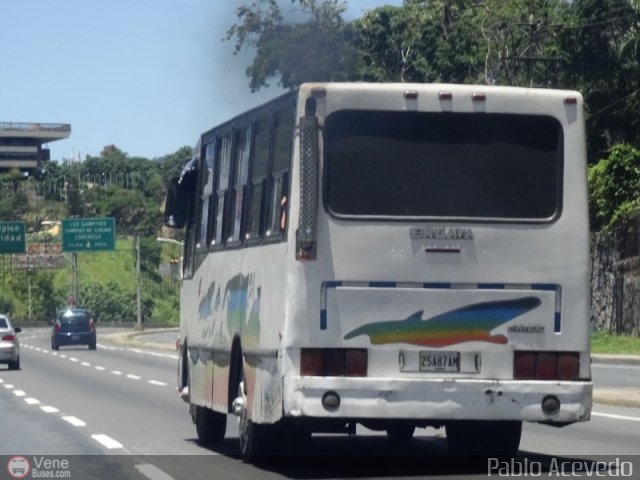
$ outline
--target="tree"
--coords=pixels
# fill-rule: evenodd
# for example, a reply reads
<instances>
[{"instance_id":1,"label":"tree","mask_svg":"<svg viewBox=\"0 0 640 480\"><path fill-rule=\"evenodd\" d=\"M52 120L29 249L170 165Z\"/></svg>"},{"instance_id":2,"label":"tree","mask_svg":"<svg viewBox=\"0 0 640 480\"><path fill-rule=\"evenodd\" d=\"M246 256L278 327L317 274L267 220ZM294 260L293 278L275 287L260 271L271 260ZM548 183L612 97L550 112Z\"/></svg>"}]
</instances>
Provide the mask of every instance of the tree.
<instances>
[{"instance_id":1,"label":"tree","mask_svg":"<svg viewBox=\"0 0 640 480\"><path fill-rule=\"evenodd\" d=\"M566 68L570 87L582 91L586 105L590 163L602 157L617 143L640 145L640 64L634 38L637 34L640 17L636 0L577 0L571 4L575 11L577 21L572 35L567 37L563 47L569 52Z\"/></svg>"},{"instance_id":2,"label":"tree","mask_svg":"<svg viewBox=\"0 0 640 480\"><path fill-rule=\"evenodd\" d=\"M115 185L111 185L106 188L92 189L87 196L93 208L92 216L99 216L112 217L116 219L118 233L126 235L155 235L161 224L162 217L159 203L152 198L146 197L142 191L125 189Z\"/></svg>"},{"instance_id":3,"label":"tree","mask_svg":"<svg viewBox=\"0 0 640 480\"><path fill-rule=\"evenodd\" d=\"M78 168L73 168L69 175L66 187L66 194L67 212L70 217L82 217L85 211L85 207L80 188L79 177L80 173Z\"/></svg>"},{"instance_id":4,"label":"tree","mask_svg":"<svg viewBox=\"0 0 640 480\"><path fill-rule=\"evenodd\" d=\"M356 50L350 35L350 30L342 17L347 5L337 0L294 0L290 2L300 7L300 12L284 17L277 0L255 0L250 6L241 6L236 11L239 22L230 27L225 36L225 40L234 41L236 53L245 48L255 48L255 56L246 71L252 92L269 85L268 80L273 77L279 77L278 84L285 88L293 88L304 82L313 81L331 81L352 79L355 73Z\"/></svg>"},{"instance_id":5,"label":"tree","mask_svg":"<svg viewBox=\"0 0 640 480\"><path fill-rule=\"evenodd\" d=\"M558 86L561 82L560 68L564 61L564 54L559 43L559 30L570 22L572 15L570 6L562 0L517 0L510 2L499 0L435 0L428 2L416 0L406 0L401 7L382 7L368 11L356 24L362 57L361 72L366 80L504 84L513 85Z\"/></svg>"},{"instance_id":6,"label":"tree","mask_svg":"<svg viewBox=\"0 0 640 480\"><path fill-rule=\"evenodd\" d=\"M162 177L163 184L166 186L171 178L179 177L184 166L190 159L193 153L193 149L188 146L183 146L175 152L171 154L158 158L156 161L159 171Z\"/></svg>"},{"instance_id":7,"label":"tree","mask_svg":"<svg viewBox=\"0 0 640 480\"><path fill-rule=\"evenodd\" d=\"M589 168L590 216L593 230L598 231L602 229L608 230L617 225L633 218L638 218L640 211L640 150L630 145L620 144L612 148L608 157Z\"/></svg>"},{"instance_id":8,"label":"tree","mask_svg":"<svg viewBox=\"0 0 640 480\"><path fill-rule=\"evenodd\" d=\"M23 177L19 170L15 168L0 174L0 192L2 195L2 200L0 203L0 220L10 221L15 220L22 220L27 208L28 204L27 198L24 192L20 187Z\"/></svg>"}]
</instances>

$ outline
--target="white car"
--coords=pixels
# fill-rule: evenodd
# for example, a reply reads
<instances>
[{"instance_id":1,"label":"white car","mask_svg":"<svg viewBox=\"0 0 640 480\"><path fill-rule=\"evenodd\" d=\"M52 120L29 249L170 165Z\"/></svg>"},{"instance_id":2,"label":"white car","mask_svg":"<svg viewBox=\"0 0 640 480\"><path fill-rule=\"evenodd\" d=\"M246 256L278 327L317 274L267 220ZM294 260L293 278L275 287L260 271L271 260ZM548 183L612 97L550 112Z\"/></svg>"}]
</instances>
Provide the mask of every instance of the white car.
<instances>
[{"instance_id":1,"label":"white car","mask_svg":"<svg viewBox=\"0 0 640 480\"><path fill-rule=\"evenodd\" d=\"M12 326L8 316L0 314L0 364L7 363L10 370L20 370L20 346L18 336L17 334L21 332L21 328Z\"/></svg>"}]
</instances>

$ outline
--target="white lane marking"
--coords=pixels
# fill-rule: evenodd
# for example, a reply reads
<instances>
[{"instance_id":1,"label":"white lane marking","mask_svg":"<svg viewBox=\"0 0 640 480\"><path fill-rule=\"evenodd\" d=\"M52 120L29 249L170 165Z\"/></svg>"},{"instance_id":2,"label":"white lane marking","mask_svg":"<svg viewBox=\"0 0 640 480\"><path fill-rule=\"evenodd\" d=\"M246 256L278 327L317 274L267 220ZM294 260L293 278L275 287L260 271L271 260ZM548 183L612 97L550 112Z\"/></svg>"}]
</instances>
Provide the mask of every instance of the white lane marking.
<instances>
[{"instance_id":1,"label":"white lane marking","mask_svg":"<svg viewBox=\"0 0 640 480\"><path fill-rule=\"evenodd\" d=\"M111 371L112 374L117 375L117 376L122 375L122 372L115 370Z\"/></svg>"},{"instance_id":2,"label":"white lane marking","mask_svg":"<svg viewBox=\"0 0 640 480\"><path fill-rule=\"evenodd\" d=\"M152 464L141 464L134 466L138 471L146 477L152 480L173 480L175 479L162 470Z\"/></svg>"},{"instance_id":3,"label":"white lane marking","mask_svg":"<svg viewBox=\"0 0 640 480\"><path fill-rule=\"evenodd\" d=\"M122 444L104 434L95 434L90 436L98 442L108 449L124 448Z\"/></svg>"},{"instance_id":4,"label":"white lane marking","mask_svg":"<svg viewBox=\"0 0 640 480\"><path fill-rule=\"evenodd\" d=\"M67 358L67 355L63 354L60 354L60 358Z\"/></svg>"},{"instance_id":5,"label":"white lane marking","mask_svg":"<svg viewBox=\"0 0 640 480\"><path fill-rule=\"evenodd\" d=\"M59 409L56 408L51 406L42 406L41 409L43 411L46 413L55 413L59 412Z\"/></svg>"},{"instance_id":6,"label":"white lane marking","mask_svg":"<svg viewBox=\"0 0 640 480\"><path fill-rule=\"evenodd\" d=\"M54 356L58 356L58 354L59 353L55 352L50 353Z\"/></svg>"},{"instance_id":7,"label":"white lane marking","mask_svg":"<svg viewBox=\"0 0 640 480\"><path fill-rule=\"evenodd\" d=\"M79 427L81 427L86 426L86 423L76 417L72 416L63 416L62 419L74 426Z\"/></svg>"},{"instance_id":8,"label":"white lane marking","mask_svg":"<svg viewBox=\"0 0 640 480\"><path fill-rule=\"evenodd\" d=\"M20 390L14 390L13 392L15 396L20 397L25 397L26 395L26 393L24 391Z\"/></svg>"},{"instance_id":9,"label":"white lane marking","mask_svg":"<svg viewBox=\"0 0 640 480\"><path fill-rule=\"evenodd\" d=\"M78 359L74 357L70 357L69 360L72 362L76 362L80 361Z\"/></svg>"},{"instance_id":10,"label":"white lane marking","mask_svg":"<svg viewBox=\"0 0 640 480\"><path fill-rule=\"evenodd\" d=\"M3 386L7 389L13 389L14 387L14 385L10 384L6 384Z\"/></svg>"},{"instance_id":11,"label":"white lane marking","mask_svg":"<svg viewBox=\"0 0 640 480\"><path fill-rule=\"evenodd\" d=\"M103 371L106 370L105 367L100 366L96 366L95 368L94 366L95 370L99 371Z\"/></svg>"},{"instance_id":12,"label":"white lane marking","mask_svg":"<svg viewBox=\"0 0 640 480\"><path fill-rule=\"evenodd\" d=\"M163 358L169 358L175 360L179 359L178 355L172 354L159 353L155 352L147 351L142 350L133 348L127 348L126 350L136 353L151 356Z\"/></svg>"},{"instance_id":13,"label":"white lane marking","mask_svg":"<svg viewBox=\"0 0 640 480\"><path fill-rule=\"evenodd\" d=\"M25 398L24 401L29 405L36 405L40 404L40 401L34 398L30 397L29 398Z\"/></svg>"},{"instance_id":14,"label":"white lane marking","mask_svg":"<svg viewBox=\"0 0 640 480\"><path fill-rule=\"evenodd\" d=\"M155 380L149 380L148 383L153 385L160 386L167 386L167 383Z\"/></svg>"},{"instance_id":15,"label":"white lane marking","mask_svg":"<svg viewBox=\"0 0 640 480\"><path fill-rule=\"evenodd\" d=\"M4 382L0 377L0 384L3 384Z\"/></svg>"},{"instance_id":16,"label":"white lane marking","mask_svg":"<svg viewBox=\"0 0 640 480\"><path fill-rule=\"evenodd\" d=\"M42 353L47 354L49 354L49 351L44 349L40 352Z\"/></svg>"},{"instance_id":17,"label":"white lane marking","mask_svg":"<svg viewBox=\"0 0 640 480\"><path fill-rule=\"evenodd\" d=\"M90 367L91 365L90 363L86 362L81 362L81 365L86 367Z\"/></svg>"},{"instance_id":18,"label":"white lane marking","mask_svg":"<svg viewBox=\"0 0 640 480\"><path fill-rule=\"evenodd\" d=\"M134 380L139 380L142 378L139 376L131 374L127 374L126 377L127 378Z\"/></svg>"},{"instance_id":19,"label":"white lane marking","mask_svg":"<svg viewBox=\"0 0 640 480\"><path fill-rule=\"evenodd\" d=\"M622 420L635 421L640 422L640 417L636 417L621 415L596 412L592 411L591 415L594 416L604 417L613 419Z\"/></svg>"},{"instance_id":20,"label":"white lane marking","mask_svg":"<svg viewBox=\"0 0 640 480\"><path fill-rule=\"evenodd\" d=\"M36 346L35 351L41 352L43 350L39 347L37 347Z\"/></svg>"}]
</instances>

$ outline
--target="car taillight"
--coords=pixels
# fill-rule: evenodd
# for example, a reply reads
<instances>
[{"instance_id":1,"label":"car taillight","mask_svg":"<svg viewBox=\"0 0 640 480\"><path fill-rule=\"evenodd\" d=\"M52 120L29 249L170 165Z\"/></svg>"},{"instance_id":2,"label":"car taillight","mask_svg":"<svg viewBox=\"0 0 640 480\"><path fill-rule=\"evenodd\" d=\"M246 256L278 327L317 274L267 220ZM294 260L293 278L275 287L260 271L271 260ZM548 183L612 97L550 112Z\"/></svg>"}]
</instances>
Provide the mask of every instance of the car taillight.
<instances>
[{"instance_id":1,"label":"car taillight","mask_svg":"<svg viewBox=\"0 0 640 480\"><path fill-rule=\"evenodd\" d=\"M94 320L92 319L90 319L89 324L89 328L91 331L95 331L96 327L95 326Z\"/></svg>"},{"instance_id":2,"label":"car taillight","mask_svg":"<svg viewBox=\"0 0 640 480\"><path fill-rule=\"evenodd\" d=\"M55 332L59 332L61 331L61 327L60 323L56 322L54 325L54 330Z\"/></svg>"},{"instance_id":3,"label":"car taillight","mask_svg":"<svg viewBox=\"0 0 640 480\"><path fill-rule=\"evenodd\" d=\"M367 375L367 369L368 357L367 350L363 349L328 349L306 348L301 350L301 358L300 371L301 375L310 376L334 376L363 377Z\"/></svg>"},{"instance_id":4,"label":"car taillight","mask_svg":"<svg viewBox=\"0 0 640 480\"><path fill-rule=\"evenodd\" d=\"M516 351L514 354L514 368L513 375L515 380L555 380L574 381L579 379L580 364L578 352L544 352Z\"/></svg>"},{"instance_id":5,"label":"car taillight","mask_svg":"<svg viewBox=\"0 0 640 480\"><path fill-rule=\"evenodd\" d=\"M2 341L14 341L15 339L15 335L9 334L2 336Z\"/></svg>"}]
</instances>

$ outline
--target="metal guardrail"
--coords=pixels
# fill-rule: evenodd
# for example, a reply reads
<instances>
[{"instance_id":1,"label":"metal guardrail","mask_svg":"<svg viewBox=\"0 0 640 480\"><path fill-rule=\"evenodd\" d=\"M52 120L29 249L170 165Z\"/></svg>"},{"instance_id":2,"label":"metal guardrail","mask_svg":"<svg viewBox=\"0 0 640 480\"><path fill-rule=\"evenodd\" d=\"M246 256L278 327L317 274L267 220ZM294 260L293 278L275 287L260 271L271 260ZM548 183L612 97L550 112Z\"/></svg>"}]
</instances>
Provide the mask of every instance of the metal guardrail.
<instances>
[{"instance_id":1,"label":"metal guardrail","mask_svg":"<svg viewBox=\"0 0 640 480\"><path fill-rule=\"evenodd\" d=\"M53 123L37 123L15 122L0 122L0 130L11 131L18 131L22 132L27 131L43 131L66 132L71 132L71 124Z\"/></svg>"}]
</instances>

